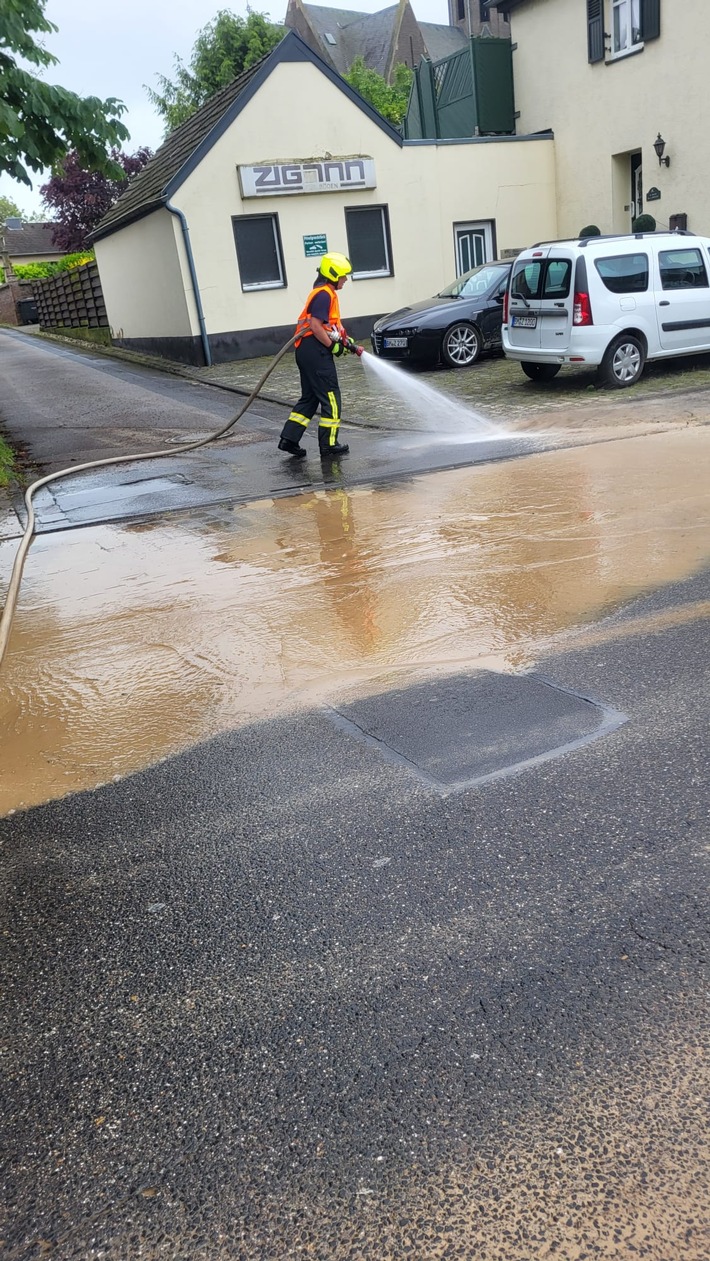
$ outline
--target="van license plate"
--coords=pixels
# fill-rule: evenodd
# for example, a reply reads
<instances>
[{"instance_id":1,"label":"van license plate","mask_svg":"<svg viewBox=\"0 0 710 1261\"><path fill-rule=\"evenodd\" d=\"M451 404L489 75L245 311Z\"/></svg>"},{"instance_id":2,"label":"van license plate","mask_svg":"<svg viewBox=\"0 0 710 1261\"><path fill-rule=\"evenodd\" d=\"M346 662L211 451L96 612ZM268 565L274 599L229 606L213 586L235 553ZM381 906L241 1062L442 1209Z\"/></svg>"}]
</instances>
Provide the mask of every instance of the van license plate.
<instances>
[{"instance_id":1,"label":"van license plate","mask_svg":"<svg viewBox=\"0 0 710 1261\"><path fill-rule=\"evenodd\" d=\"M517 327L535 329L537 324L537 316L527 316L513 315L511 322L513 327Z\"/></svg>"},{"instance_id":2,"label":"van license plate","mask_svg":"<svg viewBox=\"0 0 710 1261\"><path fill-rule=\"evenodd\" d=\"M404 337L395 337L389 338L385 337L383 343L385 349L406 349L408 345L408 339Z\"/></svg>"}]
</instances>

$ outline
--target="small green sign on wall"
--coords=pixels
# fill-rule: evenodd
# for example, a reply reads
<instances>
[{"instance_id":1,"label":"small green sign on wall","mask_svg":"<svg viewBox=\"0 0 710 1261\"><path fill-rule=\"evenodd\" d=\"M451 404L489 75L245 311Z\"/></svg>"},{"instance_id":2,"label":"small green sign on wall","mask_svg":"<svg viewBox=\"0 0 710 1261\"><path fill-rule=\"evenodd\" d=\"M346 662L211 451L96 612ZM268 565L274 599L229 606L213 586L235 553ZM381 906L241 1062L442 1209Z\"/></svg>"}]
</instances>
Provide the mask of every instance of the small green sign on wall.
<instances>
[{"instance_id":1,"label":"small green sign on wall","mask_svg":"<svg viewBox=\"0 0 710 1261\"><path fill-rule=\"evenodd\" d=\"M304 250L306 258L316 257L320 257L327 252L327 238L325 234L315 234L313 235L306 235L303 237L304 245Z\"/></svg>"}]
</instances>

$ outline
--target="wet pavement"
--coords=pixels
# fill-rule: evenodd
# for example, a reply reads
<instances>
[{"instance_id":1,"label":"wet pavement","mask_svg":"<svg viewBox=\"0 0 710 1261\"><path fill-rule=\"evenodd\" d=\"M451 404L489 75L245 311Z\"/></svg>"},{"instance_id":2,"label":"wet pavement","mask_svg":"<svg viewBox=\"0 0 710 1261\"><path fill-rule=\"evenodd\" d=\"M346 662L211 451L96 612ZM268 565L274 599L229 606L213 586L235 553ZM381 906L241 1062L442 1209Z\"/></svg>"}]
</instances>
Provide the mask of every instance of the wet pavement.
<instances>
[{"instance_id":1,"label":"wet pavement","mask_svg":"<svg viewBox=\"0 0 710 1261\"><path fill-rule=\"evenodd\" d=\"M515 457L526 453L687 426L694 427L707 419L701 399L684 395L671 421L665 400L615 399L590 407L579 394L579 409L562 423L554 405L540 409L540 392L528 381L524 401L513 395L506 421L493 409L472 422L467 409L475 402L466 383L477 378L474 373L405 374L413 390L442 386L446 405L432 418L426 397L414 416L407 414L407 394L390 393L377 375L353 358L341 370L347 422L341 432L352 448L348 458L325 465L318 458L315 425L305 438L308 460L288 460L275 447L287 406L259 396L226 439L181 456L174 451L179 444L202 440L228 422L245 405L245 396L90 351L6 332L0 334L2 357L2 419L26 460L27 478L84 462L148 451L164 451L166 457L68 476L40 491L35 498L38 532L222 503L244 502L269 496L406 478L428 471ZM293 392L296 374L292 356L285 356L264 388ZM252 390L270 361L232 366L243 388ZM17 534L25 518L20 490L14 494L15 524L6 520L0 537ZM492 360L487 367L509 369L511 365Z\"/></svg>"},{"instance_id":2,"label":"wet pavement","mask_svg":"<svg viewBox=\"0 0 710 1261\"><path fill-rule=\"evenodd\" d=\"M710 532L708 428L651 417L611 429L607 416L505 440L510 449L455 452L421 434L404 457L389 434L352 431L363 452L328 484L310 458L290 485L268 447L284 410L261 402L234 450L216 447L196 473L170 459L140 471L145 483L70 481L43 510L43 532L31 549L0 691L0 798L8 1023L3 1246L10 1261L158 1258L165 1261L480 1259L495 1261L639 1257L699 1261L708 1254L706 1083L707 688ZM200 432L235 406L229 396L184 381L104 371L100 410L90 372L71 399L72 358L55 355L29 386L24 411L39 416L34 459L52 443L51 417L63 412L65 455L113 449L112 407L123 438L151 427L169 440ZM178 499L211 478L224 496L205 505ZM4 582L17 541L0 542L0 574ZM0 407L22 416L21 392Z\"/></svg>"},{"instance_id":3,"label":"wet pavement","mask_svg":"<svg viewBox=\"0 0 710 1261\"><path fill-rule=\"evenodd\" d=\"M640 381L631 389L616 395L600 386L595 370L583 367L567 368L543 388L528 381L517 364L497 354L485 354L473 369L459 370L440 365L431 370L404 367L415 380L424 380L500 420L524 421L539 414L563 412L565 428L593 423L605 411L622 412L638 419L662 415L678 396L689 396L687 412L691 419L696 410L690 397L695 395L701 412L705 410L704 397L710 388L710 355L685 356L648 364ZM178 365L114 348L94 348L39 335L35 340L72 354L86 354L90 361L111 361L137 369L162 367L177 375L239 393L249 393L271 361L267 357L215 365L209 368ZM376 383L354 358L346 357L339 366L345 413L350 419L366 421L374 412L381 420L386 413L388 426L408 428L411 420L403 415L395 400L382 397ZM266 385L261 397L284 405L293 400L297 374L290 354L279 363ZM34 330L25 329L11 335L26 342Z\"/></svg>"}]
</instances>

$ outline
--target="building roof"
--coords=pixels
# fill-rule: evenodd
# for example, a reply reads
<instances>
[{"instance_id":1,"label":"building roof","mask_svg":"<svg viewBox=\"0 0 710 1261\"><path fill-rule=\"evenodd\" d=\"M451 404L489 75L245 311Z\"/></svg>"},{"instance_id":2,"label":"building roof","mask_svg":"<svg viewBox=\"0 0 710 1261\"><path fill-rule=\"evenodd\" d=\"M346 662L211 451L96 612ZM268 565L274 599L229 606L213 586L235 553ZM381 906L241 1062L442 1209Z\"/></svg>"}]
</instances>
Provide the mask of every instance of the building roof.
<instances>
[{"instance_id":1,"label":"building roof","mask_svg":"<svg viewBox=\"0 0 710 1261\"><path fill-rule=\"evenodd\" d=\"M167 198L165 190L171 184L198 147L204 142L245 90L267 58L265 57L211 97L200 109L182 124L173 130L146 166L131 179L129 186L103 218L93 237L99 239L114 230L116 226L141 217L162 205Z\"/></svg>"},{"instance_id":2,"label":"building roof","mask_svg":"<svg viewBox=\"0 0 710 1261\"><path fill-rule=\"evenodd\" d=\"M399 6L395 5L372 14L359 14L358 19L347 26L342 33L343 37L342 50L346 54L344 67L337 66L343 74L347 72L357 56L362 56L367 67L386 77L392 47L396 34Z\"/></svg>"},{"instance_id":3,"label":"building roof","mask_svg":"<svg viewBox=\"0 0 710 1261\"><path fill-rule=\"evenodd\" d=\"M312 30L319 40L335 68L343 75L347 72L357 52L350 54L350 41L345 33L347 27L362 20L364 15L360 12L302 4L302 9Z\"/></svg>"},{"instance_id":4,"label":"building roof","mask_svg":"<svg viewBox=\"0 0 710 1261\"><path fill-rule=\"evenodd\" d=\"M317 41L321 53L341 75L347 74L355 58L362 54L368 67L384 74L395 33L399 3L373 14L307 4L300 0L291 0L285 19L287 25L297 26L299 9L308 27Z\"/></svg>"},{"instance_id":5,"label":"building roof","mask_svg":"<svg viewBox=\"0 0 710 1261\"><path fill-rule=\"evenodd\" d=\"M360 11L355 11L308 4L304 4L303 8L308 14L314 29L325 31L329 30L335 34L334 28L342 28L366 16Z\"/></svg>"},{"instance_id":6,"label":"building roof","mask_svg":"<svg viewBox=\"0 0 710 1261\"><path fill-rule=\"evenodd\" d=\"M420 23L420 28L429 57L432 62L441 60L459 51L468 45L468 39L462 28L455 26L426 23Z\"/></svg>"},{"instance_id":7,"label":"building roof","mask_svg":"<svg viewBox=\"0 0 710 1261\"><path fill-rule=\"evenodd\" d=\"M165 205L256 93L278 64L285 62L311 62L360 109L398 144L403 145L400 133L375 110L336 73L293 31L289 31L275 49L214 95L193 115L170 134L151 160L131 181L127 189L104 217L92 235L93 241L105 237Z\"/></svg>"},{"instance_id":8,"label":"building roof","mask_svg":"<svg viewBox=\"0 0 710 1261\"><path fill-rule=\"evenodd\" d=\"M55 254L59 257L67 252L53 244L52 234L57 225L51 221L41 222L23 223L21 228L17 229L5 228L4 233L7 251L10 258L18 256Z\"/></svg>"},{"instance_id":9,"label":"building roof","mask_svg":"<svg viewBox=\"0 0 710 1261\"><path fill-rule=\"evenodd\" d=\"M407 0L402 1L373 13L356 12L308 4L301 0L289 0L285 21L286 26L297 31L307 39L307 31L312 36L313 44L322 57L344 76L348 73L356 57L362 56L367 67L375 70L386 78L391 74L398 49L403 21L413 21L421 39L417 57L422 46L429 60L438 61L460 50L468 41L462 27L445 24L419 22ZM404 60L409 62L409 56L405 54Z\"/></svg>"}]
</instances>

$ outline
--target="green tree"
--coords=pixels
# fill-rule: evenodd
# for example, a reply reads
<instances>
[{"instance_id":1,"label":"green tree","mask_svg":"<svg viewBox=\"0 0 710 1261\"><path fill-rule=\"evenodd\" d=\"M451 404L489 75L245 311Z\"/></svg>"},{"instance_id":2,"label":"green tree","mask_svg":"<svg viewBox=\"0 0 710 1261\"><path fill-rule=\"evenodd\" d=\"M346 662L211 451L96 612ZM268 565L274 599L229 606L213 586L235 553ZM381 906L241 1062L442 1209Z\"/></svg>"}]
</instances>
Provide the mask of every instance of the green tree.
<instances>
[{"instance_id":1,"label":"green tree","mask_svg":"<svg viewBox=\"0 0 710 1261\"><path fill-rule=\"evenodd\" d=\"M397 64L394 71L392 84L388 84L382 75L365 65L364 59L361 55L356 57L345 77L346 81L386 119L395 125L400 125L406 113L413 76L413 71L403 63Z\"/></svg>"},{"instance_id":2,"label":"green tree","mask_svg":"<svg viewBox=\"0 0 710 1261\"><path fill-rule=\"evenodd\" d=\"M113 97L103 101L95 97L82 98L67 89L49 84L18 65L17 56L39 69L53 65L58 60L36 41L35 33L43 35L55 32L58 28L44 16L47 0L0 0L0 171L32 187L27 168L37 173L61 160L69 150L75 149L86 166L115 175L114 165L107 151L129 137L128 129L119 121L125 107Z\"/></svg>"},{"instance_id":3,"label":"green tree","mask_svg":"<svg viewBox=\"0 0 710 1261\"><path fill-rule=\"evenodd\" d=\"M45 221L46 216L40 212L36 211L28 212L21 210L15 202L9 197L0 195L0 225L6 221L6 219L11 217L20 218L24 223Z\"/></svg>"},{"instance_id":4,"label":"green tree","mask_svg":"<svg viewBox=\"0 0 710 1261\"><path fill-rule=\"evenodd\" d=\"M273 49L283 38L285 29L268 21L268 15L250 11L245 19L222 9L197 35L189 63L185 64L179 56L174 57L175 72L173 80L158 74L159 91L146 87L152 103L164 121L166 135L187 119L211 96Z\"/></svg>"},{"instance_id":5,"label":"green tree","mask_svg":"<svg viewBox=\"0 0 710 1261\"><path fill-rule=\"evenodd\" d=\"M0 196L0 224L3 224L7 218L15 217L18 218L24 218L21 211L15 202L11 198L4 196Z\"/></svg>"}]
</instances>

